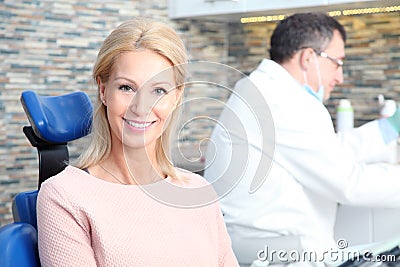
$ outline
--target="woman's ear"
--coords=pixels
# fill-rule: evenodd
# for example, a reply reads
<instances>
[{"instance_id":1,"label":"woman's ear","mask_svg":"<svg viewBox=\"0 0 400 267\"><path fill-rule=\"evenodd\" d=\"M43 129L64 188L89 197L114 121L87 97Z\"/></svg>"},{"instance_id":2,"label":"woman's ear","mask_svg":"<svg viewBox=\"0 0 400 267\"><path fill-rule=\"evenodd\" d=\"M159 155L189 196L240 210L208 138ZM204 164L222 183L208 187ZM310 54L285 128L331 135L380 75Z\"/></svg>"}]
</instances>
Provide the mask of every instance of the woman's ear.
<instances>
[{"instance_id":1,"label":"woman's ear","mask_svg":"<svg viewBox=\"0 0 400 267\"><path fill-rule=\"evenodd\" d=\"M306 71L310 68L310 65L314 59L314 50L311 48L307 48L303 50L300 55L300 64L302 69Z\"/></svg>"},{"instance_id":2,"label":"woman's ear","mask_svg":"<svg viewBox=\"0 0 400 267\"><path fill-rule=\"evenodd\" d=\"M99 96L101 101L105 104L105 86L103 82L102 82L100 77L99 77L96 79L99 92Z\"/></svg>"}]
</instances>

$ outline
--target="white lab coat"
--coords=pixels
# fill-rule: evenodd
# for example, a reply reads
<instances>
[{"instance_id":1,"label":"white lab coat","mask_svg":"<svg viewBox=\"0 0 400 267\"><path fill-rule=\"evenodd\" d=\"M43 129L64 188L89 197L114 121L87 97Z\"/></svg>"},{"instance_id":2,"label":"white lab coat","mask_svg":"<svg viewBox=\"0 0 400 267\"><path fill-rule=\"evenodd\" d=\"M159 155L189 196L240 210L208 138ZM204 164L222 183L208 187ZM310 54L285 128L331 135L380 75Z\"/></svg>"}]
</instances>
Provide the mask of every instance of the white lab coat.
<instances>
[{"instance_id":1,"label":"white lab coat","mask_svg":"<svg viewBox=\"0 0 400 267\"><path fill-rule=\"evenodd\" d=\"M380 160L376 158L387 148L382 137L377 121L372 121L352 131L341 134L335 134L330 114L324 105L302 88L284 68L272 61L264 59L257 69L249 76L263 97L259 103L267 103L272 115L274 127L267 130L270 134L269 141L275 143L275 151L271 168L263 185L254 194L249 194L248 190L259 162L267 164L271 161L271 148L268 144L263 150L258 146L262 140L256 138L257 123L246 113L249 109L239 97L231 96L226 105L237 112L238 118L229 117L223 112L219 120L219 125L235 125L245 127L247 136L242 134L243 139L253 139L246 143L238 137L230 144L230 137L222 127L216 126L211 138L215 146L207 153L206 162L205 178L211 182L220 177L237 180L232 173L243 173L242 179L230 192L220 199L221 206L229 233L233 240L248 239L262 239L268 237L284 235L296 235L300 237L303 249L325 249L336 246L333 236L333 230L338 203L363 206L383 207L400 207L400 166L383 163L372 163ZM248 164L246 170L235 170L229 173L230 177L224 177L229 163L233 169L239 164L242 168L243 164L229 162L236 149L247 151ZM243 82L239 82L235 89L241 96L258 94L245 86ZM217 149L215 157L210 155Z\"/></svg>"}]
</instances>

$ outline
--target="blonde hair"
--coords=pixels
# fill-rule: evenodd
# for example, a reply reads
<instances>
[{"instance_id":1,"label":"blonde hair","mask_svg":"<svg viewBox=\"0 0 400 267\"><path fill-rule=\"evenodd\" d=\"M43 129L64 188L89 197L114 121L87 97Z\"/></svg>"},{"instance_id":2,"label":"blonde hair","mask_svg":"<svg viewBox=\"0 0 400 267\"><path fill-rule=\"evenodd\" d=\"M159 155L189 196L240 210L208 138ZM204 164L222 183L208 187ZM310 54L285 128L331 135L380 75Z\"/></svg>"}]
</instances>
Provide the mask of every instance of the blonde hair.
<instances>
[{"instance_id":1,"label":"blonde hair","mask_svg":"<svg viewBox=\"0 0 400 267\"><path fill-rule=\"evenodd\" d=\"M105 39L99 52L93 70L93 78L97 85L98 78L104 83L108 80L112 71L115 60L122 53L146 49L157 53L167 59L174 67L175 78L177 86L176 90L183 90L185 77L185 65L188 61L186 50L182 41L176 32L170 27L165 24L146 18L135 18L125 22L120 25ZM110 155L111 147L111 135L105 107L100 100L100 92L98 92L96 100L94 104L94 114L91 132L87 148L82 153L75 164L76 167L83 169L96 164L102 161ZM179 112L178 108L172 112L170 122L156 143L156 159L163 173L175 179L181 180L176 173L175 169L169 159L171 136L174 127L174 123L178 120ZM181 96L177 104L178 107L182 100L182 91Z\"/></svg>"}]
</instances>

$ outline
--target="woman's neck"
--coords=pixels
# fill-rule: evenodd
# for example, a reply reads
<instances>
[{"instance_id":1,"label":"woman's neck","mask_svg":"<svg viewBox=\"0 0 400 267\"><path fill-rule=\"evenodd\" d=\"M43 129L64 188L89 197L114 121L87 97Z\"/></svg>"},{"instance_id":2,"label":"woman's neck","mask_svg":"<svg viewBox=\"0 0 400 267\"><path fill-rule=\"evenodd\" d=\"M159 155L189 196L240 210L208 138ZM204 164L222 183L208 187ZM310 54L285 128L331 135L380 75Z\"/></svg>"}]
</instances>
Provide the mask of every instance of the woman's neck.
<instances>
[{"instance_id":1,"label":"woman's neck","mask_svg":"<svg viewBox=\"0 0 400 267\"><path fill-rule=\"evenodd\" d=\"M129 177L132 181L129 183L140 184L146 184L153 183L162 179L163 179L160 168L157 162L155 148L151 149L147 148L134 149L125 147L123 149L118 147L114 146L108 158L104 160L104 164L114 169L114 171L118 171L119 175L125 178Z\"/></svg>"}]
</instances>

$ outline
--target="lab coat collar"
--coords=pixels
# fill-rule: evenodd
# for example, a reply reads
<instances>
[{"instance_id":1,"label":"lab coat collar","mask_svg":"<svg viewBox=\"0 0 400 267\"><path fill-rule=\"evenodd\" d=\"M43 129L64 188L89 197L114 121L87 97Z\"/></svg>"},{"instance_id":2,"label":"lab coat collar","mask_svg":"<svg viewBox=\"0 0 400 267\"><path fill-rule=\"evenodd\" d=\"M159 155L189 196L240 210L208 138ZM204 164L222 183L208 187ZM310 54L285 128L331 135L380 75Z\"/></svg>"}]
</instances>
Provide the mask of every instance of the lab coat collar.
<instances>
[{"instance_id":1,"label":"lab coat collar","mask_svg":"<svg viewBox=\"0 0 400 267\"><path fill-rule=\"evenodd\" d=\"M279 64L274 61L267 59L263 59L259 65L258 68L258 70L263 72L267 74L268 76L273 75L276 77L282 77L288 78L294 80L294 78L289 74L285 68L284 68Z\"/></svg>"}]
</instances>

